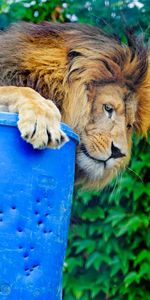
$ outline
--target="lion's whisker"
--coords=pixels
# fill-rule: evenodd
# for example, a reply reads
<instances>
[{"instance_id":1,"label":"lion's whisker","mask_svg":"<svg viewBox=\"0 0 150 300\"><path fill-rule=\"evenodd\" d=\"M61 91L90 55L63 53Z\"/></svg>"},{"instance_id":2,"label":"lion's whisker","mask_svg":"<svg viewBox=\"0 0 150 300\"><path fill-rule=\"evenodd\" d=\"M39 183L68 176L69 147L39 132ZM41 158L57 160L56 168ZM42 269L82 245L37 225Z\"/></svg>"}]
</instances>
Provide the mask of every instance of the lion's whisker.
<instances>
[{"instance_id":1,"label":"lion's whisker","mask_svg":"<svg viewBox=\"0 0 150 300\"><path fill-rule=\"evenodd\" d=\"M128 167L126 167L126 169L133 173L135 175L136 175L137 178L141 180L140 181L144 184L144 182L141 176L138 174L132 169Z\"/></svg>"}]
</instances>

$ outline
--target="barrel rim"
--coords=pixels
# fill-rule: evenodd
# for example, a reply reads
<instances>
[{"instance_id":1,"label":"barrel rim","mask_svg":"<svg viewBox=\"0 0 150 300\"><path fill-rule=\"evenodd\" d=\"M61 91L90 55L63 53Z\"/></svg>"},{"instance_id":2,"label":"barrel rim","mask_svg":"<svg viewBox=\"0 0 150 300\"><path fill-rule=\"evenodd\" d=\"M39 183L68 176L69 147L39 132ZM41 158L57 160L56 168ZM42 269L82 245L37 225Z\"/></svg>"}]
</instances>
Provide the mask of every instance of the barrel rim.
<instances>
[{"instance_id":1,"label":"barrel rim","mask_svg":"<svg viewBox=\"0 0 150 300\"><path fill-rule=\"evenodd\" d=\"M5 112L0 112L0 125L4 126L8 126L17 127L17 123L19 119L17 113ZM71 127L66 124L62 122L61 125L61 129L66 133L68 137L72 139L78 144L80 140L78 135L73 131Z\"/></svg>"}]
</instances>

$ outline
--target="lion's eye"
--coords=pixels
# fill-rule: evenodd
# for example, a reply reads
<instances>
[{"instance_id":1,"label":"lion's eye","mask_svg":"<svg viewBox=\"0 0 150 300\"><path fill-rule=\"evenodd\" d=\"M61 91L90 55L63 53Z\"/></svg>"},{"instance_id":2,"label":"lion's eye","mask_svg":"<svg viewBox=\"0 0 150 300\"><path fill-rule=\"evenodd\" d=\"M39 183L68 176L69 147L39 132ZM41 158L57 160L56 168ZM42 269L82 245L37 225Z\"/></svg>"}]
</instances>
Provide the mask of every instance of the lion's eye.
<instances>
[{"instance_id":1,"label":"lion's eye","mask_svg":"<svg viewBox=\"0 0 150 300\"><path fill-rule=\"evenodd\" d=\"M112 106L108 104L104 104L104 106L103 106L105 111L108 113L109 117L110 119L112 115L114 110Z\"/></svg>"}]
</instances>

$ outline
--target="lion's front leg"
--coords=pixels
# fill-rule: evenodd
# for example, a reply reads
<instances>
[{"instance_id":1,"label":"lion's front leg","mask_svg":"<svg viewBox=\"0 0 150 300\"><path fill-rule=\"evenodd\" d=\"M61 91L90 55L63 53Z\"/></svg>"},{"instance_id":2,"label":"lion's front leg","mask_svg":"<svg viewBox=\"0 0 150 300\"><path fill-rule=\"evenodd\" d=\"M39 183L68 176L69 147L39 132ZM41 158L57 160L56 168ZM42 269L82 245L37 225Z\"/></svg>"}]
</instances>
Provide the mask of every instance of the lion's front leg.
<instances>
[{"instance_id":1,"label":"lion's front leg","mask_svg":"<svg viewBox=\"0 0 150 300\"><path fill-rule=\"evenodd\" d=\"M55 105L51 100L46 100L39 94L32 89L27 87L17 87L10 86L6 87L0 87L0 105L7 105L9 112L19 112L19 117L18 126L21 133L22 138L33 145L34 148L42 149L48 146L54 148L58 148L62 146L68 139L64 132L60 128L61 115L59 111Z\"/></svg>"}]
</instances>

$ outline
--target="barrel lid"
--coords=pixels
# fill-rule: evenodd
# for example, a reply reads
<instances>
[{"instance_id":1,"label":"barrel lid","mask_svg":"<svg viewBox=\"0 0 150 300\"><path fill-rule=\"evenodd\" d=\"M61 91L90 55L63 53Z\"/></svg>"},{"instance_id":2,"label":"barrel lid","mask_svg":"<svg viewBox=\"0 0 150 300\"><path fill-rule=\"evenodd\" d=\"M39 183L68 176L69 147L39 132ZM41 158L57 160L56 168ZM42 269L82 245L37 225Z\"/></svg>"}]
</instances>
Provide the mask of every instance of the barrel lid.
<instances>
[{"instance_id":1,"label":"barrel lid","mask_svg":"<svg viewBox=\"0 0 150 300\"><path fill-rule=\"evenodd\" d=\"M0 112L0 125L7 126L17 126L18 118L18 114L16 113L4 112ZM70 127L66 124L65 123L61 123L61 128L67 135L69 137L75 140L77 144L80 140L78 135L75 133L74 132L71 127Z\"/></svg>"}]
</instances>

